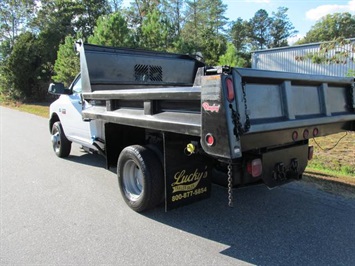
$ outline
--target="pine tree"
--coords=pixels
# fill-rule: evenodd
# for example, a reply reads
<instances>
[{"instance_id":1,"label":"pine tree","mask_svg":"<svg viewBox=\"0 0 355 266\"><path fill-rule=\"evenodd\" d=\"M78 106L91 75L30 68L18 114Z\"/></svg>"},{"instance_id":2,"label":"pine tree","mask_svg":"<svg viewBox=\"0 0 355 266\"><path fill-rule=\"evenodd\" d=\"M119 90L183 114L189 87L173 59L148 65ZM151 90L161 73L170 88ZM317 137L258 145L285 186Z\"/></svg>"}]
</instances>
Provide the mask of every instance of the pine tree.
<instances>
[{"instance_id":1,"label":"pine tree","mask_svg":"<svg viewBox=\"0 0 355 266\"><path fill-rule=\"evenodd\" d=\"M54 70L56 74L52 77L54 81L63 82L67 86L69 86L74 77L79 73L80 69L80 61L78 56L74 50L73 46L75 42L75 38L69 35L65 38L65 42L59 46L58 54L57 55L57 59L54 66Z\"/></svg>"},{"instance_id":2,"label":"pine tree","mask_svg":"<svg viewBox=\"0 0 355 266\"><path fill-rule=\"evenodd\" d=\"M120 11L107 15L102 16L97 20L97 24L94 29L94 33L89 37L88 42L93 44L119 47L134 47L133 34L131 30L129 29L126 21L122 13Z\"/></svg>"}]
</instances>

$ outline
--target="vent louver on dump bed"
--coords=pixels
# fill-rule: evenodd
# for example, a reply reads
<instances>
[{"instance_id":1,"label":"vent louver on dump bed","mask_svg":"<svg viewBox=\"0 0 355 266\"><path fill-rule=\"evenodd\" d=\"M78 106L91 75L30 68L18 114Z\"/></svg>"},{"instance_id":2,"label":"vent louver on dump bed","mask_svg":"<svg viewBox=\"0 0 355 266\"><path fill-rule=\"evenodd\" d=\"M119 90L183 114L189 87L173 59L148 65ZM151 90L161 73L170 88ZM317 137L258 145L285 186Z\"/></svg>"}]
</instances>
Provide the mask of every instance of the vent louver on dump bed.
<instances>
[{"instance_id":1,"label":"vent louver on dump bed","mask_svg":"<svg viewBox=\"0 0 355 266\"><path fill-rule=\"evenodd\" d=\"M146 65L138 64L134 66L134 73L135 81L144 81L142 82L150 81L154 82L155 81L162 81L163 79L162 67L160 66Z\"/></svg>"}]
</instances>

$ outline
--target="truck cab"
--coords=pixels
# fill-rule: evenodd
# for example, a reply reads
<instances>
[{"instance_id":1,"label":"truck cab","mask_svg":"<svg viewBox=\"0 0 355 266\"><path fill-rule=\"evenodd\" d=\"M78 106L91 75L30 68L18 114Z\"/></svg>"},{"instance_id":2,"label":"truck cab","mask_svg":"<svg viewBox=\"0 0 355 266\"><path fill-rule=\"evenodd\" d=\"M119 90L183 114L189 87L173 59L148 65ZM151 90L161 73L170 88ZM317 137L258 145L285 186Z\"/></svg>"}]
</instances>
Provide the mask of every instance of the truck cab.
<instances>
[{"instance_id":1,"label":"truck cab","mask_svg":"<svg viewBox=\"0 0 355 266\"><path fill-rule=\"evenodd\" d=\"M68 88L65 88L62 83L51 83L48 91L53 94L59 95L59 98L50 105L50 118L49 123L50 131L52 132L54 124L57 123L56 127L60 127L67 140L68 146L73 142L83 146L85 149L93 151L98 151L97 145L95 145L93 140L102 137L102 122L95 120L84 119L82 115L83 110L91 107L91 104L82 97L82 84L81 76L79 73ZM57 134L53 134L52 140L54 147L57 146L60 141L60 136Z\"/></svg>"}]
</instances>

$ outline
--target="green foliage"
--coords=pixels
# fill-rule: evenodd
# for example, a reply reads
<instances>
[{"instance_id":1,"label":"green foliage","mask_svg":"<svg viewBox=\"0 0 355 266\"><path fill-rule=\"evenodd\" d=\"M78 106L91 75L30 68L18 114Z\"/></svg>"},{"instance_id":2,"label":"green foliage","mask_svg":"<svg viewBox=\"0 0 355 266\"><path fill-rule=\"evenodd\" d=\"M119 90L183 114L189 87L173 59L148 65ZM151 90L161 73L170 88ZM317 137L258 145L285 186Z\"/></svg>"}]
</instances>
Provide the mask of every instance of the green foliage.
<instances>
[{"instance_id":1,"label":"green foliage","mask_svg":"<svg viewBox=\"0 0 355 266\"><path fill-rule=\"evenodd\" d=\"M100 45L123 47L133 47L134 45L133 33L128 27L126 20L124 18L122 13L120 11L107 15L101 16L97 21L97 25L94 30L94 34L88 38L89 43Z\"/></svg>"},{"instance_id":2,"label":"green foliage","mask_svg":"<svg viewBox=\"0 0 355 266\"><path fill-rule=\"evenodd\" d=\"M74 34L75 21L76 17L80 12L81 7L77 1L63 0L47 0L45 1L41 1L41 8L38 10L37 15L31 22L30 24L34 31L50 35L58 42L57 47L64 39L68 34Z\"/></svg>"},{"instance_id":3,"label":"green foliage","mask_svg":"<svg viewBox=\"0 0 355 266\"><path fill-rule=\"evenodd\" d=\"M75 76L79 73L80 69L80 62L79 58L74 49L75 40L70 34L65 38L65 42L59 46L58 54L57 59L54 66L54 70L56 75L52 77L54 81L59 82L63 82L67 86L69 86Z\"/></svg>"},{"instance_id":4,"label":"green foliage","mask_svg":"<svg viewBox=\"0 0 355 266\"><path fill-rule=\"evenodd\" d=\"M259 49L264 49L269 47L271 43L271 38L270 31L272 23L272 21L268 14L265 10L261 9L255 13L255 14L253 18L249 20L248 26L249 36L252 45L252 49L254 50Z\"/></svg>"},{"instance_id":5,"label":"green foliage","mask_svg":"<svg viewBox=\"0 0 355 266\"><path fill-rule=\"evenodd\" d=\"M232 43L228 43L227 45L227 49L225 54L220 56L219 60L219 64L222 65L226 65L234 67L245 67L246 65L246 60L245 60L237 54L235 47Z\"/></svg>"},{"instance_id":6,"label":"green foliage","mask_svg":"<svg viewBox=\"0 0 355 266\"><path fill-rule=\"evenodd\" d=\"M246 53L254 50L287 46L288 44L287 40L296 34L297 32L287 16L288 9L284 7L279 7L276 13L274 11L271 16L263 9L258 10L252 18L248 21L238 18L236 21L232 22L230 33L231 40L237 49L238 52Z\"/></svg>"},{"instance_id":7,"label":"green foliage","mask_svg":"<svg viewBox=\"0 0 355 266\"><path fill-rule=\"evenodd\" d=\"M193 1L186 1L187 5L185 17L185 23L183 28L181 31L181 38L184 43L184 48L188 50L179 51L181 52L196 53L201 52L206 63L210 65L214 65L218 63L219 57L226 51L226 38L224 34L224 27L227 23L227 19L224 15L227 6L223 4L221 0L195 0Z\"/></svg>"},{"instance_id":8,"label":"green foliage","mask_svg":"<svg viewBox=\"0 0 355 266\"><path fill-rule=\"evenodd\" d=\"M302 44L318 42L327 41L331 41L340 38L350 38L354 37L355 27L355 16L350 14L346 12L347 13L339 13L331 14L327 15L320 20L312 27L310 31L308 31L305 37L295 44Z\"/></svg>"},{"instance_id":9,"label":"green foliage","mask_svg":"<svg viewBox=\"0 0 355 266\"><path fill-rule=\"evenodd\" d=\"M40 50L36 37L30 31L19 35L10 55L6 60L2 69L1 78L4 83L1 84L2 90L1 88L2 93L5 93L16 99L31 99L41 97L40 88L41 90L41 67L42 63L41 59Z\"/></svg>"},{"instance_id":10,"label":"green foliage","mask_svg":"<svg viewBox=\"0 0 355 266\"><path fill-rule=\"evenodd\" d=\"M106 0L81 0L77 1L65 0L41 0L41 7L31 25L39 31L48 30L57 31L61 36L61 43L68 34L77 34L77 33L86 38L91 35L97 19L102 15L108 14L111 8L109 4Z\"/></svg>"},{"instance_id":11,"label":"green foliage","mask_svg":"<svg viewBox=\"0 0 355 266\"><path fill-rule=\"evenodd\" d=\"M230 31L229 35L231 40L237 51L241 52L247 50L248 43L247 39L249 35L249 31L248 22L242 19L243 18L238 18L236 21L232 22Z\"/></svg>"},{"instance_id":12,"label":"green foliage","mask_svg":"<svg viewBox=\"0 0 355 266\"><path fill-rule=\"evenodd\" d=\"M24 0L20 1L8 0L0 0L0 42L7 40L10 41L11 48L13 46L16 38L19 34L27 30L27 23L32 17L34 13L35 4L35 0Z\"/></svg>"},{"instance_id":13,"label":"green foliage","mask_svg":"<svg viewBox=\"0 0 355 266\"><path fill-rule=\"evenodd\" d=\"M346 75L346 76L351 77L355 77L355 69L349 69Z\"/></svg>"},{"instance_id":14,"label":"green foliage","mask_svg":"<svg viewBox=\"0 0 355 266\"><path fill-rule=\"evenodd\" d=\"M101 16L106 15L110 13L110 6L107 0L81 0L77 2L79 6L78 12L75 16L74 27L76 32L79 32L84 38L88 38L89 36L93 34L93 29L96 24L96 20Z\"/></svg>"},{"instance_id":15,"label":"green foliage","mask_svg":"<svg viewBox=\"0 0 355 266\"><path fill-rule=\"evenodd\" d=\"M318 52L312 52L305 55L302 59L307 59L312 61L312 63L319 64L347 64L349 60L353 61L352 55L355 50L355 45L348 40L343 38L338 38L329 42L325 42L321 44Z\"/></svg>"},{"instance_id":16,"label":"green foliage","mask_svg":"<svg viewBox=\"0 0 355 266\"><path fill-rule=\"evenodd\" d=\"M162 11L169 19L171 26L171 34L173 38L179 38L180 34L181 34L181 30L183 26L184 18L185 20L183 13L185 4L185 0L167 0L162 3L163 5Z\"/></svg>"},{"instance_id":17,"label":"green foliage","mask_svg":"<svg viewBox=\"0 0 355 266\"><path fill-rule=\"evenodd\" d=\"M142 21L141 31L140 46L144 48L161 51L167 51L170 45L169 38L170 24L167 18L162 15L158 9L154 9L151 11L149 11Z\"/></svg>"},{"instance_id":18,"label":"green foliage","mask_svg":"<svg viewBox=\"0 0 355 266\"><path fill-rule=\"evenodd\" d=\"M273 15L271 19L272 20L271 25L270 34L271 38L271 42L269 48L288 46L288 42L287 40L288 38L296 35L298 31L296 31L293 25L289 20L288 16L287 15L288 8L283 7L279 7L277 12L276 13L272 13Z\"/></svg>"},{"instance_id":19,"label":"green foliage","mask_svg":"<svg viewBox=\"0 0 355 266\"><path fill-rule=\"evenodd\" d=\"M4 62L6 59L11 53L12 49L11 44L11 40L7 39L9 40L5 40L0 43L0 63Z\"/></svg>"},{"instance_id":20,"label":"green foliage","mask_svg":"<svg viewBox=\"0 0 355 266\"><path fill-rule=\"evenodd\" d=\"M17 0L2 0L0 4L0 93L16 97L32 98L33 97L45 97L47 85L52 76L57 81L63 81L68 84L79 70L78 59L72 47L76 36L95 44L113 46L138 47L155 50L194 54L201 53L206 64L212 65L221 64L246 67L250 63L250 52L256 49L272 48L286 46L288 38L297 34L287 15L287 8L281 7L270 16L265 10L259 9L250 20L237 19L229 25L225 14L227 7L222 0L133 0L128 8L121 9L122 0ZM347 13L327 16L317 23L307 35L304 41L315 40L332 40L336 37L353 37L355 26L355 17ZM336 57L328 52L335 49L323 49L324 54L309 55L309 59L317 63L325 62L340 63L351 58L350 53L343 51L339 52L340 47L338 44Z\"/></svg>"},{"instance_id":21,"label":"green foliage","mask_svg":"<svg viewBox=\"0 0 355 266\"><path fill-rule=\"evenodd\" d=\"M140 26L142 23L144 18L148 13L148 12L161 7L160 0L134 0L136 1L132 1L130 7L127 8L125 12L127 17L128 24L130 28L136 28L137 32L137 34L140 34Z\"/></svg>"}]
</instances>

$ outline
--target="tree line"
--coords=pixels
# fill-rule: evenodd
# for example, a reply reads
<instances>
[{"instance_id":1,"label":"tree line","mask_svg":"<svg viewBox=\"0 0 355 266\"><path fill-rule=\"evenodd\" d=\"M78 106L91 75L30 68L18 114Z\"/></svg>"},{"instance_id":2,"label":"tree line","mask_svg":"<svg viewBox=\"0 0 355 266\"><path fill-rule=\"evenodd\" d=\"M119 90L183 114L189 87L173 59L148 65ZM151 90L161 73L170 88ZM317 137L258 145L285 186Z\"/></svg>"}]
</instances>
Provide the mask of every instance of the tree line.
<instances>
[{"instance_id":1,"label":"tree line","mask_svg":"<svg viewBox=\"0 0 355 266\"><path fill-rule=\"evenodd\" d=\"M225 16L227 6L220 0L133 0L128 7L122 7L122 0L2 0L0 7L0 89L2 97L24 100L41 100L45 98L48 84L51 80L65 82L67 86L79 70L79 60L73 48L74 41L80 38L89 43L102 45L146 49L195 55L200 54L207 65L227 65L245 67L250 67L250 53L255 50L288 46L288 39L296 35L297 31L287 16L288 8L280 7L271 14L260 8L250 20L238 18L230 22ZM337 37L351 37L355 23L355 18L348 13L328 16L316 23L303 39L298 42L303 43L330 40ZM328 36L323 31L326 26Z\"/></svg>"}]
</instances>

